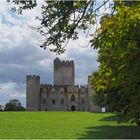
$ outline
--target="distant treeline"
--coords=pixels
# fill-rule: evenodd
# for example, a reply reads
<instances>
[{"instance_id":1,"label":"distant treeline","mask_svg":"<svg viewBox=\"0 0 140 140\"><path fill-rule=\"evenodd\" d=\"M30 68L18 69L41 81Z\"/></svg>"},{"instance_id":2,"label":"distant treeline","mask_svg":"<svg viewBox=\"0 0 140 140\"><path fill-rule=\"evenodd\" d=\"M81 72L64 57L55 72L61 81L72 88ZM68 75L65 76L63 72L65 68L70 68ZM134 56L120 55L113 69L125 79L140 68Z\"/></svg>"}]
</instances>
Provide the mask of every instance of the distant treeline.
<instances>
[{"instance_id":1,"label":"distant treeline","mask_svg":"<svg viewBox=\"0 0 140 140\"><path fill-rule=\"evenodd\" d=\"M13 100L9 100L9 102L5 104L5 106L0 105L0 111L26 111L25 107L23 107L19 100L15 99L11 99Z\"/></svg>"}]
</instances>

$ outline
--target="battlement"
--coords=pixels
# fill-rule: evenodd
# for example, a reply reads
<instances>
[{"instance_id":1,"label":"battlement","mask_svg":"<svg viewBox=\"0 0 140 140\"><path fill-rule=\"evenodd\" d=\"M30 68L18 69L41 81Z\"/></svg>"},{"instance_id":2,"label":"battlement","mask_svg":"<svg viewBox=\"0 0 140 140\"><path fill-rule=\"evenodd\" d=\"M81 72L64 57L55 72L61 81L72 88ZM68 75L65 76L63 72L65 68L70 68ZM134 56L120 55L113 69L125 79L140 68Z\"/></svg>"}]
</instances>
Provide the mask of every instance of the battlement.
<instances>
[{"instance_id":1,"label":"battlement","mask_svg":"<svg viewBox=\"0 0 140 140\"><path fill-rule=\"evenodd\" d=\"M68 60L66 61L62 60L62 61L58 58L57 57L54 61L54 85L74 85L74 61L68 61Z\"/></svg>"},{"instance_id":2,"label":"battlement","mask_svg":"<svg viewBox=\"0 0 140 140\"><path fill-rule=\"evenodd\" d=\"M81 86L79 89L81 93L86 93L87 89L87 87L85 86Z\"/></svg>"},{"instance_id":3,"label":"battlement","mask_svg":"<svg viewBox=\"0 0 140 140\"><path fill-rule=\"evenodd\" d=\"M68 86L68 92L77 92L78 94L79 87L77 86Z\"/></svg>"},{"instance_id":4,"label":"battlement","mask_svg":"<svg viewBox=\"0 0 140 140\"><path fill-rule=\"evenodd\" d=\"M27 79L33 79L31 78L40 79L40 76L36 75L27 75L27 77L26 75Z\"/></svg>"},{"instance_id":5,"label":"battlement","mask_svg":"<svg viewBox=\"0 0 140 140\"><path fill-rule=\"evenodd\" d=\"M52 88L54 86L50 84L41 84L40 87L43 88Z\"/></svg>"},{"instance_id":6,"label":"battlement","mask_svg":"<svg viewBox=\"0 0 140 140\"><path fill-rule=\"evenodd\" d=\"M74 61L72 59L71 61L67 60L66 61L62 60L62 61L58 58L57 57L54 61L54 65L57 66L73 66L74 65Z\"/></svg>"}]
</instances>

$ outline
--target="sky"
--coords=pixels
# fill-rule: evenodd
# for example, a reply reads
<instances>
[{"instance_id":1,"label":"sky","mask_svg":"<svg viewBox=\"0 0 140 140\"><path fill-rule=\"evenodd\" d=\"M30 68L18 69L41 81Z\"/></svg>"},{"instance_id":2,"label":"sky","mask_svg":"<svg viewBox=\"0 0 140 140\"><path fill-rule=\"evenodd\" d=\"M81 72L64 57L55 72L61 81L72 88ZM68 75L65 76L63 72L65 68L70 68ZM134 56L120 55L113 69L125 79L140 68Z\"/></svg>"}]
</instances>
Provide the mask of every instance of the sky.
<instances>
[{"instance_id":1,"label":"sky","mask_svg":"<svg viewBox=\"0 0 140 140\"><path fill-rule=\"evenodd\" d=\"M26 75L39 75L41 79L41 84L53 84L53 62L56 57L58 57L62 60L74 60L75 64L75 84L87 84L87 78L92 72L97 70L99 64L97 61L97 50L95 50L89 46L88 47L89 38L82 34L79 35L79 39L75 41L70 41L66 49L67 49L65 53L59 56L52 52L48 50L44 50L39 47L39 42L42 38L40 34L34 30L31 29L30 26L39 26L39 21L35 20L36 16L40 16L41 11L40 6L41 8L42 0L38 1L38 6L32 10L23 11L23 15L18 15L15 13L11 12L11 5L4 0L0 0L0 105L4 105L11 99L19 99L24 106L26 105Z\"/></svg>"}]
</instances>

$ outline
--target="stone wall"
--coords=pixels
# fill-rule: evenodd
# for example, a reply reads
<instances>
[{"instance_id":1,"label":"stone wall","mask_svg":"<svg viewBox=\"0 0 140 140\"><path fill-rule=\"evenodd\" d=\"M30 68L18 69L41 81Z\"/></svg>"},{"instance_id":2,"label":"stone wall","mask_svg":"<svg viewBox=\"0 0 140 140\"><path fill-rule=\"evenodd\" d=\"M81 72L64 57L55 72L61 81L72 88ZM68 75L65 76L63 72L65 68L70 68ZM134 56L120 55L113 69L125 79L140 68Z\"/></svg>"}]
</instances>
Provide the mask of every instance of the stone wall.
<instances>
[{"instance_id":1,"label":"stone wall","mask_svg":"<svg viewBox=\"0 0 140 140\"><path fill-rule=\"evenodd\" d=\"M75 80L74 73L74 62L72 61L60 61L57 57L54 61L54 85L44 84L40 84L40 77L35 75L28 75L26 79L26 94L27 92L26 98L27 106L27 110L34 111L42 110L43 111L86 111L97 112L101 112L101 108L95 105L92 101L92 93L94 92L93 88L91 88L90 80L89 79L88 86L82 86L74 85L74 78Z\"/></svg>"},{"instance_id":2,"label":"stone wall","mask_svg":"<svg viewBox=\"0 0 140 140\"><path fill-rule=\"evenodd\" d=\"M75 79L74 74L74 62L72 61L60 61L59 58L56 58L54 61L54 85L74 85L74 77Z\"/></svg>"},{"instance_id":3,"label":"stone wall","mask_svg":"<svg viewBox=\"0 0 140 140\"><path fill-rule=\"evenodd\" d=\"M41 110L56 111L63 111L67 110L67 98L65 90L65 86L58 86L54 85L56 86L48 85L41 85Z\"/></svg>"},{"instance_id":4,"label":"stone wall","mask_svg":"<svg viewBox=\"0 0 140 140\"><path fill-rule=\"evenodd\" d=\"M40 110L40 77L36 75L28 75L26 78L26 82L27 86L26 87L26 91L27 95L26 96L27 110L35 111Z\"/></svg>"},{"instance_id":5,"label":"stone wall","mask_svg":"<svg viewBox=\"0 0 140 140\"><path fill-rule=\"evenodd\" d=\"M41 85L41 110L55 111L88 111L88 97L87 88L85 87L80 87L80 88L77 86L67 86L53 85L55 86L49 85ZM72 100L72 95L75 98L73 99Z\"/></svg>"}]
</instances>

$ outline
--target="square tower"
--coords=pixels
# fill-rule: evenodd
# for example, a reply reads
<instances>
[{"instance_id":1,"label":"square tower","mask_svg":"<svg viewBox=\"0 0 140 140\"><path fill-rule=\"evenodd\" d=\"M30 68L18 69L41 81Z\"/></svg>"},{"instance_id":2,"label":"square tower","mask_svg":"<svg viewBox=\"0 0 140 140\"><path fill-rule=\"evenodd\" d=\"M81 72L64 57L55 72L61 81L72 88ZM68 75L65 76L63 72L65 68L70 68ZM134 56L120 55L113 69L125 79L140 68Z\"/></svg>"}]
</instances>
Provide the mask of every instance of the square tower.
<instances>
[{"instance_id":1,"label":"square tower","mask_svg":"<svg viewBox=\"0 0 140 140\"><path fill-rule=\"evenodd\" d=\"M57 57L54 61L54 85L72 85L73 87L74 83L74 77L75 79L74 72L74 61L62 61L58 58Z\"/></svg>"}]
</instances>

